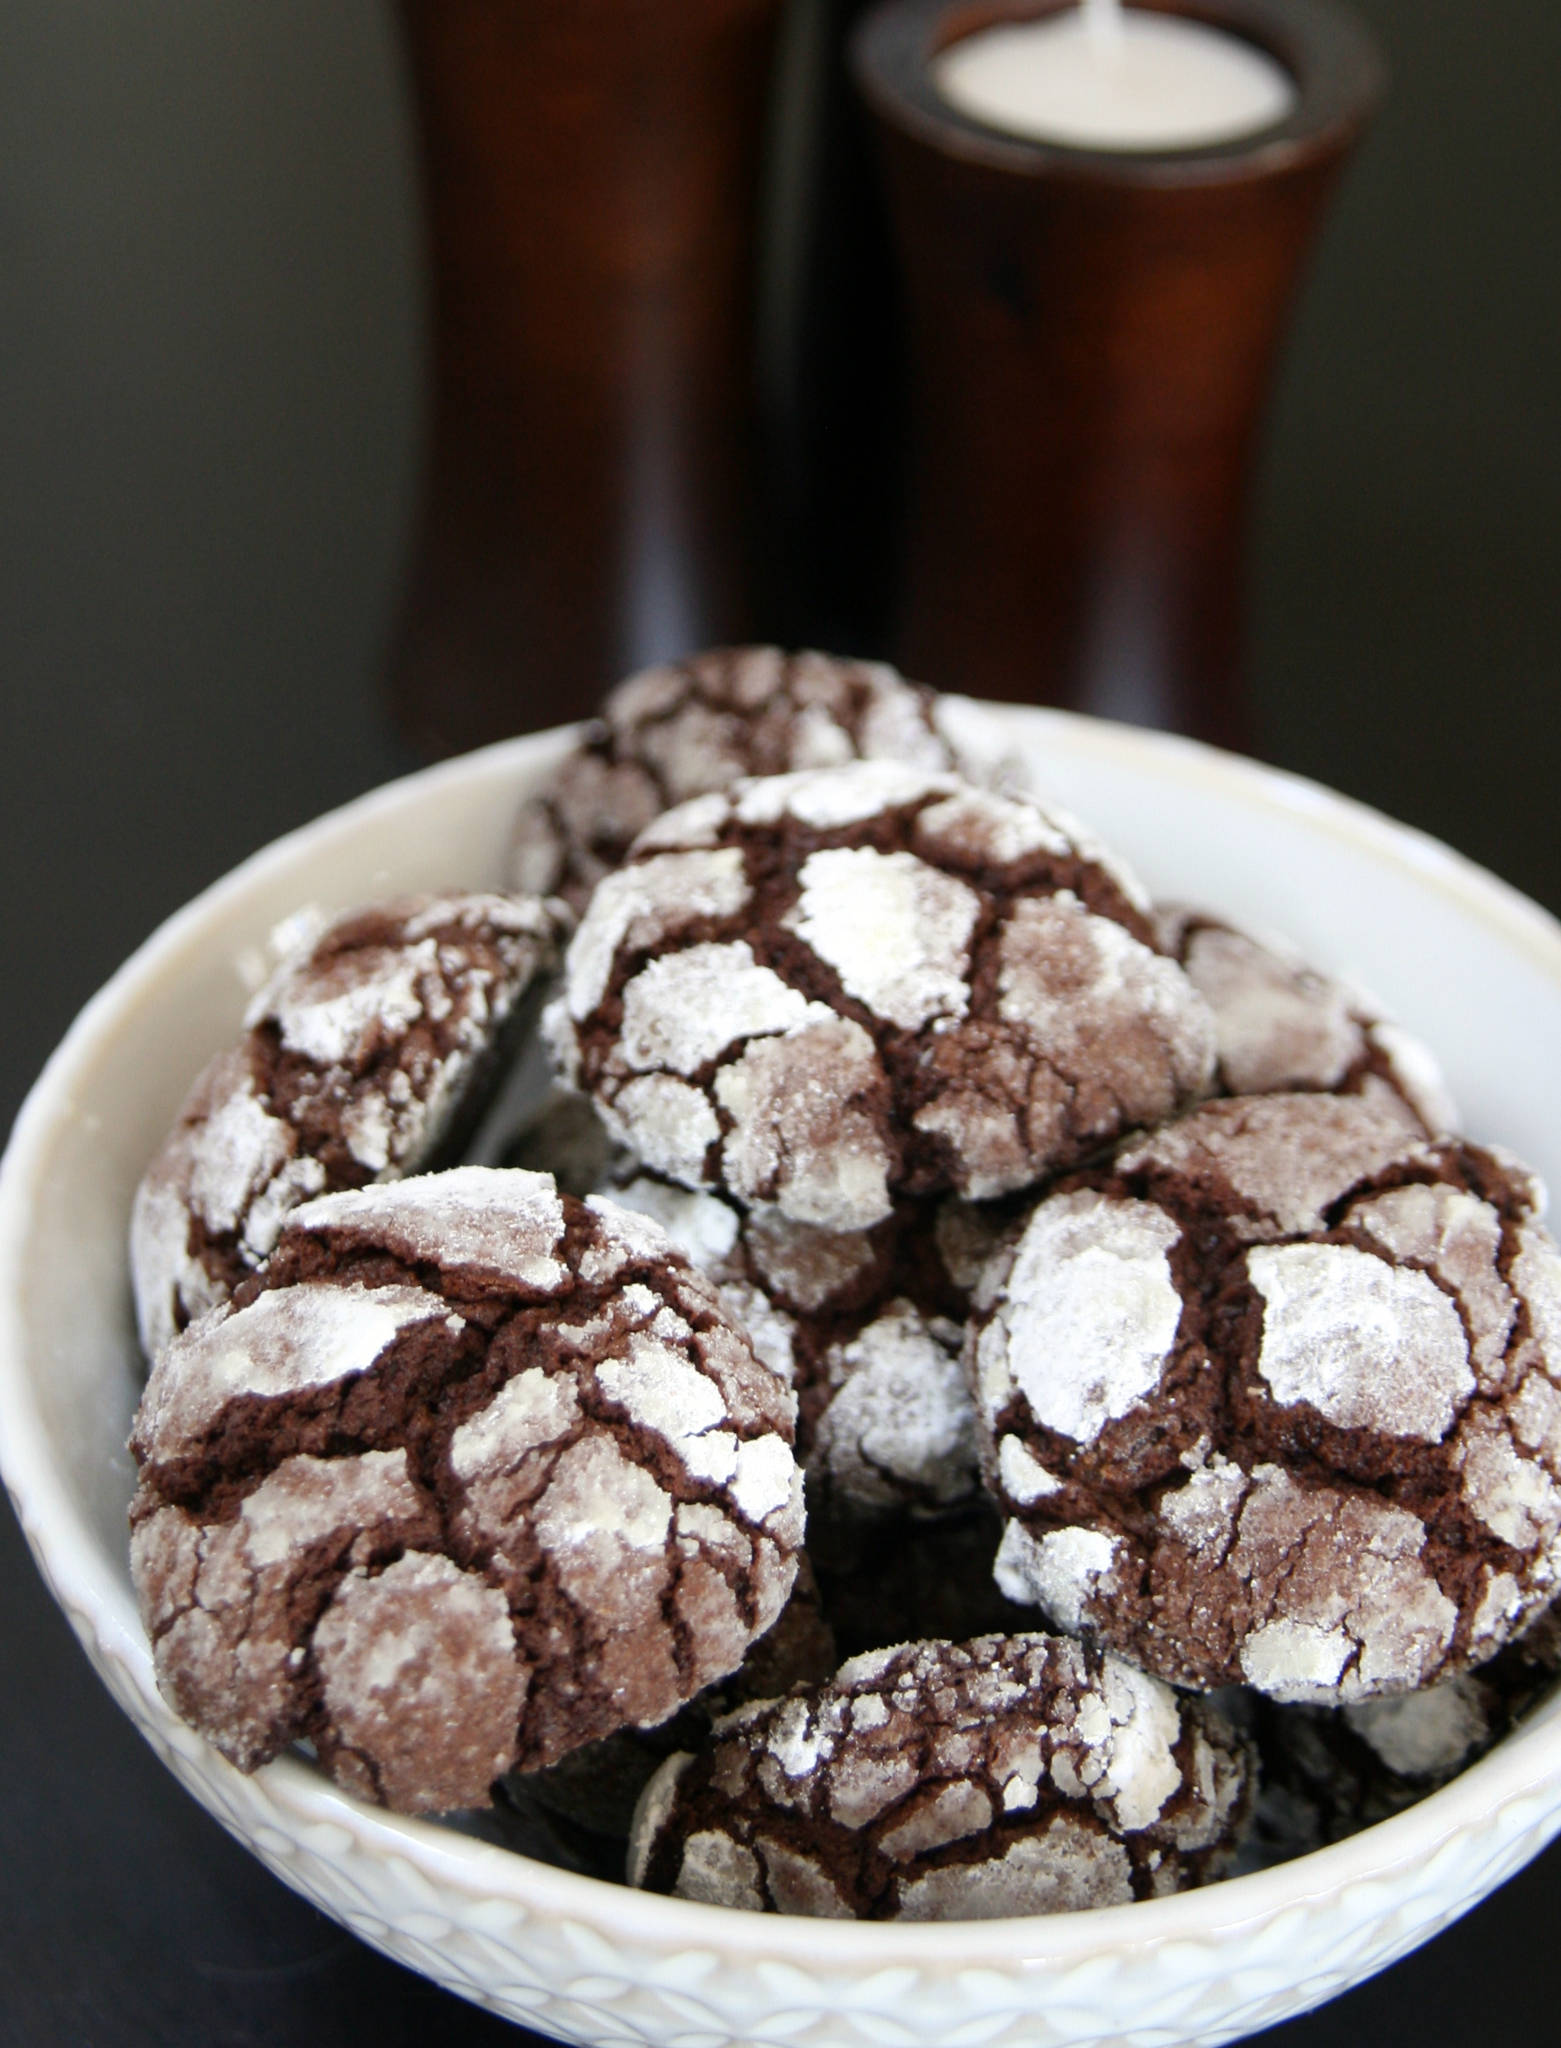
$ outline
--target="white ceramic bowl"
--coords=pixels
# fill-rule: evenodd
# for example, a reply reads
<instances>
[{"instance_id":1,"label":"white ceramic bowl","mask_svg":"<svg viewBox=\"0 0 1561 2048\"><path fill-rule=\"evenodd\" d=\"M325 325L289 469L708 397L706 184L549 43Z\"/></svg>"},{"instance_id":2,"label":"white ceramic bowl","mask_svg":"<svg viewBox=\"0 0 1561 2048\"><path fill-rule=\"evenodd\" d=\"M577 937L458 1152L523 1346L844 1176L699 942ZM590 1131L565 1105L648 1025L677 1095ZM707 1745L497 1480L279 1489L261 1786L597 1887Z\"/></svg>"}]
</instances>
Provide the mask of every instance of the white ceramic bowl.
<instances>
[{"instance_id":1,"label":"white ceramic bowl","mask_svg":"<svg viewBox=\"0 0 1561 2048\"><path fill-rule=\"evenodd\" d=\"M1561 1828L1561 1699L1552 1701L1486 1759L1409 1812L1293 1864L1174 1898L1066 1916L925 1926L855 1925L747 1915L639 1893L550 1868L446 1829L361 1806L293 1757L244 1778L173 1717L158 1696L126 1569L125 1513L133 1477L124 1445L138 1384L124 1251L132 1188L199 1066L235 1033L246 992L240 966L279 918L310 899L333 909L411 886L496 883L517 797L545 779L568 734L514 740L378 791L267 848L166 923L89 1004L49 1064L19 1117L0 1177L0 1463L40 1566L106 1684L184 1785L282 1878L371 1943L476 2001L569 2042L680 2047L1013 2044L1220 2042L1281 2020L1355 1983L1425 1940L1515 1871ZM1319 964L1361 980L1441 1054L1473 1135L1501 1140L1561 1181L1561 927L1514 892L1432 842L1314 786L1178 740L1028 709L1001 714L1042 784L1124 850L1157 895L1189 897L1291 935Z\"/></svg>"}]
</instances>

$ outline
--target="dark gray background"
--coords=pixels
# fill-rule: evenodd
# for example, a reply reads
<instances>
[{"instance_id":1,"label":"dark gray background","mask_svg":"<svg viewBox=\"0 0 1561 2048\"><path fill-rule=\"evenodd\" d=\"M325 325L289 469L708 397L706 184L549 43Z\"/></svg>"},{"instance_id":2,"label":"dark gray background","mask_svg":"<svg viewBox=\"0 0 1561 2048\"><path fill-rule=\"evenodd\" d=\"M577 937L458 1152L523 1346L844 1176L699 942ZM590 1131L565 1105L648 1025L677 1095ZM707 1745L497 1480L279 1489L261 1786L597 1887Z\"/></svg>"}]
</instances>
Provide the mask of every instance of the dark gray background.
<instances>
[{"instance_id":1,"label":"dark gray background","mask_svg":"<svg viewBox=\"0 0 1561 2048\"><path fill-rule=\"evenodd\" d=\"M391 21L371 0L10 0L0 15L0 850L13 970L0 1053L0 1125L81 1002L160 917L256 845L407 764L383 721L378 692L415 482L423 328L410 140ZM1558 531L1561 527L1561 13L1547 0L1357 0L1390 52L1393 96L1340 196L1298 324L1281 391L1262 502L1253 666L1262 751L1430 829L1561 910ZM0 1512L0 2042L8 2048L522 2039L373 1957L275 1884L173 1787L99 1689ZM1386 2047L1492 2029L1516 2048L1555 2040L1561 1853L1554 1851L1466 1923L1376 1983L1268 2038L1295 2048L1370 2038Z\"/></svg>"}]
</instances>

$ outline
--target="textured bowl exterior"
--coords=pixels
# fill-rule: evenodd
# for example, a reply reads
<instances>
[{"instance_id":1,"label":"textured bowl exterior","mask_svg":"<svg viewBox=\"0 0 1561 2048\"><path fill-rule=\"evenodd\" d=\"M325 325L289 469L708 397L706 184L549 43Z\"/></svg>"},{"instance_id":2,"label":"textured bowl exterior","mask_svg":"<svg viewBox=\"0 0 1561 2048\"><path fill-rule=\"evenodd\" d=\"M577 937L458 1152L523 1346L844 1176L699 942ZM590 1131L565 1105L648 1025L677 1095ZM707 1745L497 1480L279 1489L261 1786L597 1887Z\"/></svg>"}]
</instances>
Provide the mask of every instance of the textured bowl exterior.
<instances>
[{"instance_id":1,"label":"textured bowl exterior","mask_svg":"<svg viewBox=\"0 0 1561 2048\"><path fill-rule=\"evenodd\" d=\"M845 1925L747 1915L636 1893L547 1867L448 1829L361 1806L294 1757L242 1777L161 1702L128 1580L123 1521L132 1475L122 1444L138 1388L123 1247L130 1190L201 1060L233 1032L266 930L306 899L334 908L406 887L497 881L517 797L545 778L568 736L548 733L486 750L380 791L265 850L168 922L83 1012L23 1107L0 1176L0 1464L41 1570L108 1687L182 1783L277 1875L373 1945L478 2003L566 2042L716 2048L759 2043L817 2048L1122 2043L1145 2048L1230 2040L1311 2007L1404 1955L1497 1886L1561 1831L1561 1699L1553 1700L1480 1764L1407 1813L1296 1863L1178 1897L1075 1915L917 1927ZM1532 905L1433 843L1304 783L1174 740L1044 712L1001 713L1040 781L1122 847L1157 894L1199 897L1233 916L1287 930L1322 965L1357 975L1443 1054L1475 1135L1505 1139L1555 1178L1561 1171L1561 1090L1545 1083L1561 1030L1561 929Z\"/></svg>"}]
</instances>

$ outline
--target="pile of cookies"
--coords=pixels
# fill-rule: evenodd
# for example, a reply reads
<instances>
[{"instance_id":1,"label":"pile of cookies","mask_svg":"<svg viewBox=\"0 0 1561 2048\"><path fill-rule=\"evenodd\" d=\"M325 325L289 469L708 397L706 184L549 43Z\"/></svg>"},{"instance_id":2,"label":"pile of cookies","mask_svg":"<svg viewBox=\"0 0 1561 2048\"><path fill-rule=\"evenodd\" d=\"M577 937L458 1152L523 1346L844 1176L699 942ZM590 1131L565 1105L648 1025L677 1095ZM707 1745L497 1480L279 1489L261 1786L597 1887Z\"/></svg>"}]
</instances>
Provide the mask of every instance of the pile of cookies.
<instances>
[{"instance_id":1,"label":"pile of cookies","mask_svg":"<svg viewBox=\"0 0 1561 2048\"><path fill-rule=\"evenodd\" d=\"M342 1785L404 1812L504 1806L545 1818L574 1859L706 1903L835 1917L980 1918L1143 1899L1329 1840L1414 1799L1494 1741L1561 1667L1561 1265L1531 1173L1461 1136L1431 1056L1357 994L1211 913L1158 904L1086 827L1030 794L971 714L878 666L742 648L631 678L515 827L513 894L439 894L300 926L232 1048L201 1077L136 1198L131 1261L150 1379L134 1431L133 1569L165 1696L244 1770L301 1741ZM523 1110L501 1085L541 1032L556 1080Z\"/></svg>"}]
</instances>

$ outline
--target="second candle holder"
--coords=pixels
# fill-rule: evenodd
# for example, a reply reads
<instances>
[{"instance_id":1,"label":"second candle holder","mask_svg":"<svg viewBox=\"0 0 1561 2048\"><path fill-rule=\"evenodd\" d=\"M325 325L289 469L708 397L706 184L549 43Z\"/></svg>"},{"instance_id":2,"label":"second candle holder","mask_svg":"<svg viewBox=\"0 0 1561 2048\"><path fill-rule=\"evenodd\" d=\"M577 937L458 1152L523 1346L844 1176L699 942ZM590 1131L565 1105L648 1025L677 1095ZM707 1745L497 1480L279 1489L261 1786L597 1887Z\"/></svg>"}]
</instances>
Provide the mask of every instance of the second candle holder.
<instances>
[{"instance_id":1,"label":"second candle holder","mask_svg":"<svg viewBox=\"0 0 1561 2048\"><path fill-rule=\"evenodd\" d=\"M1060 12L1061 0L891 0L865 20L853 44L854 72L877 126L906 290L910 356L910 481L895 652L908 670L934 685L1007 700L1054 703L1241 746L1251 738L1243 675L1243 621L1251 489L1263 417L1298 278L1335 179L1380 93L1381 65L1364 29L1330 0L1147 0L1153 12L1192 16L1276 57L1296 86L1290 113L1258 134L1219 145L1154 152L1066 147L1005 134L961 114L940 95L931 72L937 54L982 29Z\"/></svg>"}]
</instances>

